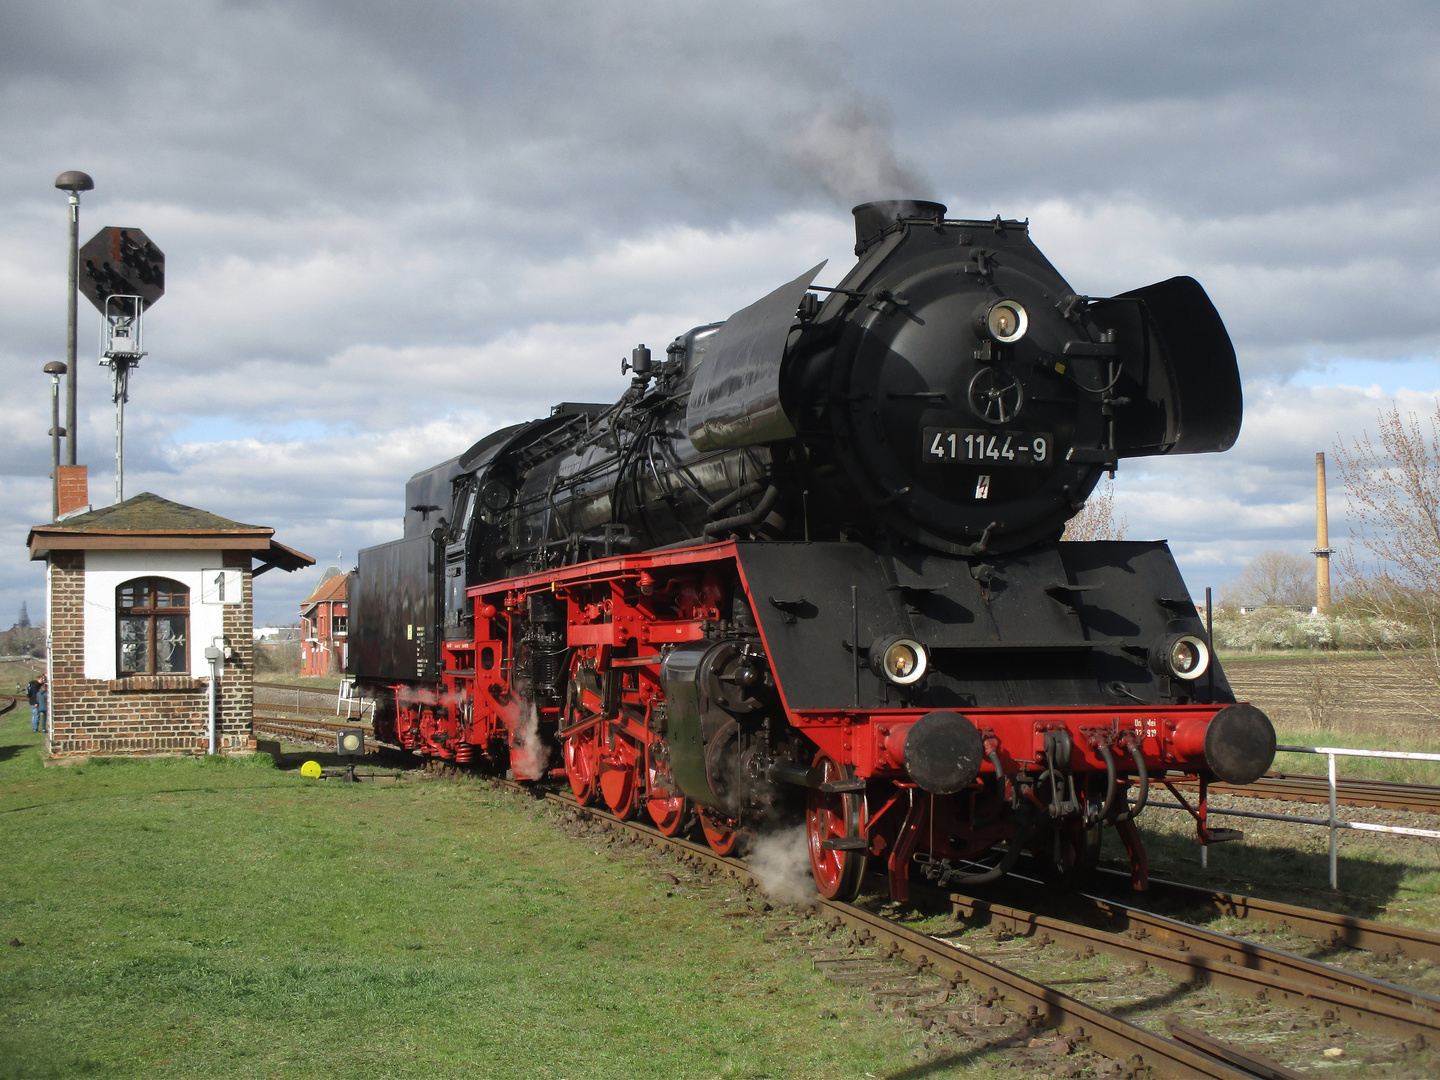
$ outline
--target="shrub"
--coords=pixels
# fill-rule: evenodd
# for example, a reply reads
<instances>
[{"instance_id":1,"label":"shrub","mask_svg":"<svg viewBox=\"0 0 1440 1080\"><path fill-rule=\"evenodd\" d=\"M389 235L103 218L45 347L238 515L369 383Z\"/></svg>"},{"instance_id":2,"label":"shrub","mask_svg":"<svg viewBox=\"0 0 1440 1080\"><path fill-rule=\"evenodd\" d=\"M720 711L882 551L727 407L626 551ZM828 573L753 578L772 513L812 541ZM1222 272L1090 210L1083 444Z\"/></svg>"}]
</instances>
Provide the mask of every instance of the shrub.
<instances>
[{"instance_id":1,"label":"shrub","mask_svg":"<svg viewBox=\"0 0 1440 1080\"><path fill-rule=\"evenodd\" d=\"M1343 611L1327 614L1298 611L1290 608L1266 607L1241 615L1238 610L1222 608L1217 611L1214 623L1214 643L1219 649L1250 652L1301 649L1324 650L1397 650L1413 648L1422 643L1423 636L1417 628L1390 618Z\"/></svg>"}]
</instances>

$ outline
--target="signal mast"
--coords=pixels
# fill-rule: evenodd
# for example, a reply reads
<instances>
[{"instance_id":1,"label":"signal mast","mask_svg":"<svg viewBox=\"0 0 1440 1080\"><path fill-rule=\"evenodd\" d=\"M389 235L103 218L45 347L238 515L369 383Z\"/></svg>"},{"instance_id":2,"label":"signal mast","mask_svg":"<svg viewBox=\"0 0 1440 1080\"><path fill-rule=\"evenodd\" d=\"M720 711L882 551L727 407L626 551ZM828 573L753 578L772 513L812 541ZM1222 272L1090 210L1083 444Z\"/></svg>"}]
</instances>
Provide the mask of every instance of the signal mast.
<instances>
[{"instance_id":1,"label":"signal mast","mask_svg":"<svg viewBox=\"0 0 1440 1080\"><path fill-rule=\"evenodd\" d=\"M123 501L124 443L123 427L130 372L146 354L143 348L143 315L164 293L164 255L140 229L107 226L90 239L80 251L79 287L102 314L99 364L111 368L113 379L112 399L116 407L116 503Z\"/></svg>"}]
</instances>

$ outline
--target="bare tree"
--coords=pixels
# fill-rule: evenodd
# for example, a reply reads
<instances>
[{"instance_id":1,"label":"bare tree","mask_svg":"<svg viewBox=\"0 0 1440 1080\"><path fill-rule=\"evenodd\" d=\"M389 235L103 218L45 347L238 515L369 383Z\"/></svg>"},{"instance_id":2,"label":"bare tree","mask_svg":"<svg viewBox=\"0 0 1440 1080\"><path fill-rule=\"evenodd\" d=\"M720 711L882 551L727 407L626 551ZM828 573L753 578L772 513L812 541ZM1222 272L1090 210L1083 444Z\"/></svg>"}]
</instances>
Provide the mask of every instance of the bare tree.
<instances>
[{"instance_id":1,"label":"bare tree","mask_svg":"<svg viewBox=\"0 0 1440 1080\"><path fill-rule=\"evenodd\" d=\"M1106 477L1093 491L1081 511L1067 522L1061 539L1069 541L1124 540L1129 527L1128 518L1122 513L1116 518L1113 478Z\"/></svg>"},{"instance_id":2,"label":"bare tree","mask_svg":"<svg viewBox=\"0 0 1440 1080\"><path fill-rule=\"evenodd\" d=\"M1415 678L1416 702L1432 715L1440 715L1440 403L1438 399L1434 411L1423 417L1413 413L1402 414L1395 404L1378 415L1378 446L1368 435L1335 446L1335 455L1349 504L1352 545L1339 559L1345 606L1363 614L1404 624L1414 631L1408 645L1388 652L1393 658L1408 663Z\"/></svg>"},{"instance_id":3,"label":"bare tree","mask_svg":"<svg viewBox=\"0 0 1440 1080\"><path fill-rule=\"evenodd\" d=\"M1312 560L1281 550L1270 550L1261 553L1246 562L1240 574L1224 588L1222 602L1231 605L1299 607L1310 606L1315 602L1315 574Z\"/></svg>"}]
</instances>

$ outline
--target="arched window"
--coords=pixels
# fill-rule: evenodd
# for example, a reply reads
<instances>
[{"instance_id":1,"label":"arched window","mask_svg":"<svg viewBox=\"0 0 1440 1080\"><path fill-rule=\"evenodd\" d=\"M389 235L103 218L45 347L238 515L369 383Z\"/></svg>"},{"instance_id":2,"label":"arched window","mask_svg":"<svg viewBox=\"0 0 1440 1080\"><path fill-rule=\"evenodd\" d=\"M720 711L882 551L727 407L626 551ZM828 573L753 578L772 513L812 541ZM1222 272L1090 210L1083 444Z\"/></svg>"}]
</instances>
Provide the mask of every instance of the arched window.
<instances>
[{"instance_id":1,"label":"arched window","mask_svg":"<svg viewBox=\"0 0 1440 1080\"><path fill-rule=\"evenodd\" d=\"M147 577L126 581L118 587L116 595L117 625L117 677L188 672L188 632L189 592L187 587L171 579L159 577Z\"/></svg>"}]
</instances>

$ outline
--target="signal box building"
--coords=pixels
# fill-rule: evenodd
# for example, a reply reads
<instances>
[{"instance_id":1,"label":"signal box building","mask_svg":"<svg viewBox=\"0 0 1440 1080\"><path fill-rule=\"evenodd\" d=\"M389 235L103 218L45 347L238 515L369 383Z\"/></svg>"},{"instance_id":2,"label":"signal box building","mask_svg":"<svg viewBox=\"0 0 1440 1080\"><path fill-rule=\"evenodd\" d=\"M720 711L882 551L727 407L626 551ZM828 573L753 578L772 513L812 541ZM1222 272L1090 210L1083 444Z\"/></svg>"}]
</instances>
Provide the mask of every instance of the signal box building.
<instances>
[{"instance_id":1,"label":"signal box building","mask_svg":"<svg viewBox=\"0 0 1440 1080\"><path fill-rule=\"evenodd\" d=\"M303 658L302 675L319 676L346 672L348 657L348 588L351 575L339 572L337 567L330 572L303 602L300 609Z\"/></svg>"},{"instance_id":2,"label":"signal box building","mask_svg":"<svg viewBox=\"0 0 1440 1080\"><path fill-rule=\"evenodd\" d=\"M33 527L28 538L31 560L46 560L49 642L50 724L46 752L56 758L120 755L243 753L252 751L253 661L252 580L272 568L293 571L314 564L314 559L274 541L274 529L240 523L145 493L109 507L66 514L52 524ZM214 695L214 746L210 731L211 691Z\"/></svg>"}]
</instances>

